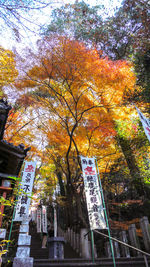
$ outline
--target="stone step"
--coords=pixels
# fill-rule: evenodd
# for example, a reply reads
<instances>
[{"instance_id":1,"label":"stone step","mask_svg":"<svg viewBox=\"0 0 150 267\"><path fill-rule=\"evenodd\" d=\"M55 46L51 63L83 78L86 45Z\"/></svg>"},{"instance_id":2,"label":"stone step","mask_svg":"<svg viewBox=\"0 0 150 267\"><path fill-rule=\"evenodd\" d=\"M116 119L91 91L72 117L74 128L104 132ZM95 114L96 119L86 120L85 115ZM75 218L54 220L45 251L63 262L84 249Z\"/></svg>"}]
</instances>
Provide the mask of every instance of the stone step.
<instances>
[{"instance_id":1,"label":"stone step","mask_svg":"<svg viewBox=\"0 0 150 267\"><path fill-rule=\"evenodd\" d=\"M71 259L76 258L80 258L78 253L72 248L68 242L66 244L65 242L64 249L64 258L73 258Z\"/></svg>"},{"instance_id":2,"label":"stone step","mask_svg":"<svg viewBox=\"0 0 150 267\"><path fill-rule=\"evenodd\" d=\"M39 250L39 248L37 249L32 248L32 250L30 250L30 257L33 257L35 259L48 259L48 249L46 248L47 249L43 248L45 249L40 248Z\"/></svg>"},{"instance_id":3,"label":"stone step","mask_svg":"<svg viewBox=\"0 0 150 267\"><path fill-rule=\"evenodd\" d=\"M35 259L48 259L48 248L45 249L41 248L42 244L42 242L35 242L35 241L31 239L32 241L31 240L31 245L30 256L34 258ZM64 248L64 257L67 258L79 258L79 256L72 248L69 243L65 243Z\"/></svg>"},{"instance_id":4,"label":"stone step","mask_svg":"<svg viewBox=\"0 0 150 267\"><path fill-rule=\"evenodd\" d=\"M112 259L100 258L102 259L96 259L94 263L90 260L80 259L72 259L55 260L51 259L47 260L42 259L40 260L34 260L34 267L65 267L73 267L77 266L86 267L90 266L91 267L97 266L102 267L114 267ZM124 258L116 259L116 267L146 267L143 256L138 258ZM149 257L148 262L150 265L150 259Z\"/></svg>"}]
</instances>

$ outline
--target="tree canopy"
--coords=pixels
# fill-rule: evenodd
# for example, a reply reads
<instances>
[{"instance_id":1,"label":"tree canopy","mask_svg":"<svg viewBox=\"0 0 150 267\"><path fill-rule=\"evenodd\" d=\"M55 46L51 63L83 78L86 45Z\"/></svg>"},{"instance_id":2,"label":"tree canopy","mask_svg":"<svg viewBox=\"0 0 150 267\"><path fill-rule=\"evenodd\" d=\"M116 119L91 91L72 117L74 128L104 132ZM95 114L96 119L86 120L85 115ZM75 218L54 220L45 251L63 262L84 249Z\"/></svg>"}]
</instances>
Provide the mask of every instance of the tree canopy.
<instances>
[{"instance_id":1,"label":"tree canopy","mask_svg":"<svg viewBox=\"0 0 150 267\"><path fill-rule=\"evenodd\" d=\"M16 102L9 117L4 138L17 144L21 141L33 145L32 156L38 157L41 165L38 170L36 189L38 193L42 187L41 197L52 201L52 195L58 183L60 187L60 195L57 199L57 203L67 210L68 225L73 223L73 213L76 209L83 226L87 226L83 181L80 160L80 155L87 156L96 156L103 186L108 198L108 205L113 219L118 218L124 220L123 207L124 200L127 204L133 201L149 201L149 170L148 166L149 150L149 145L141 126L133 104L136 102L143 112L149 112L149 43L148 30L149 16L148 1L146 0L142 4L141 0L132 1L124 0L121 8L117 10L114 16L103 19L99 12L102 6L91 7L84 2L75 1L75 4L68 4L53 11L51 23L45 29L41 38L37 43L37 50L33 51L29 48L25 48L21 55L17 54L15 58L12 53L1 48L2 69L0 74L1 80L2 96L4 87L11 83L15 84L16 96ZM10 20L10 24L14 30L18 29L15 24L11 24L11 19L16 15L16 22L19 23L19 15L24 14L28 9L33 10L44 7L45 3L40 1L16 2L7 1L10 6L10 10L5 10L6 6L2 6L2 10L10 12ZM111 202L116 203L115 210L111 210ZM10 92L7 86L5 93Z\"/></svg>"},{"instance_id":2,"label":"tree canopy","mask_svg":"<svg viewBox=\"0 0 150 267\"><path fill-rule=\"evenodd\" d=\"M75 4L67 4L59 8L53 10L52 17L52 21L47 27L45 34L54 33L64 35L75 38L77 40L85 41L87 45L91 45L95 46L106 55L114 59L121 59L126 58L134 52L140 49L141 52L146 51L149 46L149 0L141 1L142 0L132 1L124 0L121 7L117 10L114 16L105 18L105 20L102 16L102 10L104 10L102 6L97 6L91 7L83 1L81 2L76 1Z\"/></svg>"},{"instance_id":3,"label":"tree canopy","mask_svg":"<svg viewBox=\"0 0 150 267\"><path fill-rule=\"evenodd\" d=\"M3 49L4 48L0 47L0 64L1 68L0 75L0 97L2 97L4 96L4 92L3 87L6 86L7 86L13 83L18 74L18 72L16 68L16 63L14 58L14 54L11 51Z\"/></svg>"},{"instance_id":4,"label":"tree canopy","mask_svg":"<svg viewBox=\"0 0 150 267\"><path fill-rule=\"evenodd\" d=\"M92 156L97 155L98 160L100 160L100 172L107 173L116 159L120 158L121 150L117 148L115 124L118 119L130 119L129 109L122 106L125 96L133 93L135 89L135 75L132 69L132 65L125 61L112 61L107 58L101 58L97 50L88 48L82 43L74 40L66 39L65 37L51 38L46 37L43 41L38 41L38 49L37 53L30 52L27 58L32 58L32 62L25 63L27 70L23 67L25 74L16 81L16 87L24 92L19 102L27 107L31 106L35 108L35 112L41 109L45 114L39 122L40 129L45 136L45 140L47 144L44 153L47 164L54 164L54 169L61 188L71 205L73 197L79 198L78 189L78 183L82 182L79 155Z\"/></svg>"}]
</instances>

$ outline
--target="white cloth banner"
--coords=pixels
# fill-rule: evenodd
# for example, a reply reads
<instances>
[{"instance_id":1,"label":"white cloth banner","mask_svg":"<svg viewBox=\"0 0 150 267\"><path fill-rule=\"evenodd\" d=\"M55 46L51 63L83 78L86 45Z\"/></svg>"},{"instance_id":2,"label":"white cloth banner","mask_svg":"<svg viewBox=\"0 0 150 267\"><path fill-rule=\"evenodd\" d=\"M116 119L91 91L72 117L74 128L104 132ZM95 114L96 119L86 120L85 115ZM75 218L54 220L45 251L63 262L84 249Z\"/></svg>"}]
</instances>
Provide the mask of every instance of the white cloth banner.
<instances>
[{"instance_id":1,"label":"white cloth banner","mask_svg":"<svg viewBox=\"0 0 150 267\"><path fill-rule=\"evenodd\" d=\"M14 221L22 221L23 219L27 219L29 215L29 208L31 200L32 189L34 180L36 165L36 163L35 162L31 162L25 161L24 170L23 169L22 179L20 187L18 199L15 210L15 216Z\"/></svg>"},{"instance_id":2,"label":"white cloth banner","mask_svg":"<svg viewBox=\"0 0 150 267\"><path fill-rule=\"evenodd\" d=\"M37 212L35 208L32 210L31 211L31 217L32 221L36 222L36 216L37 216L36 212Z\"/></svg>"},{"instance_id":3,"label":"white cloth banner","mask_svg":"<svg viewBox=\"0 0 150 267\"><path fill-rule=\"evenodd\" d=\"M39 208L41 207L37 208L37 233L41 233L41 208Z\"/></svg>"},{"instance_id":4,"label":"white cloth banner","mask_svg":"<svg viewBox=\"0 0 150 267\"><path fill-rule=\"evenodd\" d=\"M106 224L103 207L102 200L100 192L100 188L98 180L96 168L95 164L95 160L94 158L90 158L84 157L81 156L82 172L83 170L84 185L86 197L87 207L89 217L89 221L91 230L98 229L107 229Z\"/></svg>"},{"instance_id":5,"label":"white cloth banner","mask_svg":"<svg viewBox=\"0 0 150 267\"><path fill-rule=\"evenodd\" d=\"M47 233L47 210L46 206L42 206L42 231L43 233Z\"/></svg>"},{"instance_id":6,"label":"white cloth banner","mask_svg":"<svg viewBox=\"0 0 150 267\"><path fill-rule=\"evenodd\" d=\"M141 121L143 127L146 135L149 141L150 141L150 120L145 117L139 109L135 106Z\"/></svg>"}]
</instances>

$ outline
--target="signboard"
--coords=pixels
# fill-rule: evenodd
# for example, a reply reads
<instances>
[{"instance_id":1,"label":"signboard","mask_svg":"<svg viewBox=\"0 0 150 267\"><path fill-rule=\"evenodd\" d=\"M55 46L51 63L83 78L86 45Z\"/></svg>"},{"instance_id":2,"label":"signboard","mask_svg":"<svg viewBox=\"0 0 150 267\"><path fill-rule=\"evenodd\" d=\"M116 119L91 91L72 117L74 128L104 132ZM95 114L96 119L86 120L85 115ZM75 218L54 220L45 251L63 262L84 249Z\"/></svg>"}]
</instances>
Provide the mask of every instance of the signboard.
<instances>
[{"instance_id":1,"label":"signboard","mask_svg":"<svg viewBox=\"0 0 150 267\"><path fill-rule=\"evenodd\" d=\"M46 206L42 206L42 231L43 233L47 233L47 211Z\"/></svg>"},{"instance_id":2,"label":"signboard","mask_svg":"<svg viewBox=\"0 0 150 267\"><path fill-rule=\"evenodd\" d=\"M39 206L37 209L37 233L41 233L41 209Z\"/></svg>"},{"instance_id":3,"label":"signboard","mask_svg":"<svg viewBox=\"0 0 150 267\"><path fill-rule=\"evenodd\" d=\"M100 191L100 188L98 180L96 168L95 164L95 160L94 158L90 158L84 157L81 156L81 162L83 174L84 184L85 191L86 197L87 207L89 219L90 226L91 230L98 229L107 229L106 224L103 207Z\"/></svg>"},{"instance_id":4,"label":"signboard","mask_svg":"<svg viewBox=\"0 0 150 267\"><path fill-rule=\"evenodd\" d=\"M34 179L35 174L36 164L35 162L31 162L25 161L25 164L22 176L22 178L19 195L16 207L15 216L14 221L21 221L25 218L28 218L30 202L31 202L31 198L32 190Z\"/></svg>"}]
</instances>

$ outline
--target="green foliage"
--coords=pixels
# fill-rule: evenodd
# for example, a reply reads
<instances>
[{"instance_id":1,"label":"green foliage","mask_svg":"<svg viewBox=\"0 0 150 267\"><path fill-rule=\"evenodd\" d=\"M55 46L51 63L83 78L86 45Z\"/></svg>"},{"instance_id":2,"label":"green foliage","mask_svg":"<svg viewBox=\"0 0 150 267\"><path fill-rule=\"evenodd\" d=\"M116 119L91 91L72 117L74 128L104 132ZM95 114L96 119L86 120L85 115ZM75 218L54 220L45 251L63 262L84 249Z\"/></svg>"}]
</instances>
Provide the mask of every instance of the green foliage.
<instances>
[{"instance_id":1,"label":"green foliage","mask_svg":"<svg viewBox=\"0 0 150 267\"><path fill-rule=\"evenodd\" d=\"M133 62L134 62L137 79L137 83L141 88L141 90L135 93L133 97L136 101L146 103L150 103L150 50L149 48L146 52L142 52L140 51L134 54L133 58ZM150 107L148 104L145 109L150 115Z\"/></svg>"},{"instance_id":2,"label":"green foliage","mask_svg":"<svg viewBox=\"0 0 150 267\"><path fill-rule=\"evenodd\" d=\"M129 139L133 138L132 139L139 134L138 121L137 117L132 119L132 117L130 121L127 119L121 120L117 120L116 125L117 123L117 131L119 135L120 136L128 139L129 137Z\"/></svg>"},{"instance_id":3,"label":"green foliage","mask_svg":"<svg viewBox=\"0 0 150 267\"><path fill-rule=\"evenodd\" d=\"M0 204L4 206L11 206L12 204L11 200L8 200L2 197L0 197Z\"/></svg>"},{"instance_id":4,"label":"green foliage","mask_svg":"<svg viewBox=\"0 0 150 267\"><path fill-rule=\"evenodd\" d=\"M60 8L54 9L52 13L52 20L51 24L47 27L46 34L48 34L51 32L72 37L73 37L78 40L95 40L96 35L97 35L97 39L100 34L102 22L102 17L98 14L98 10L105 7L99 6L97 6L91 7L83 1L81 2L75 2L75 4L67 4L63 6Z\"/></svg>"},{"instance_id":5,"label":"green foliage","mask_svg":"<svg viewBox=\"0 0 150 267\"><path fill-rule=\"evenodd\" d=\"M55 9L52 14L52 20L50 24L44 32L47 36L51 33L72 37L78 40L84 41L88 46L91 45L96 46L100 50L104 51L104 54L115 59L121 59L129 57L129 55L139 49L143 49L148 41L148 35L147 31L149 31L148 24L149 26L149 18L148 0L145 1L142 6L140 0L134 1L133 0L129 1L125 0L122 4L121 8L116 11L115 15L104 20L100 14L104 15L105 11L103 6L97 6L91 7L83 1L81 2L75 2L75 4L68 4L59 8Z\"/></svg>"}]
</instances>

